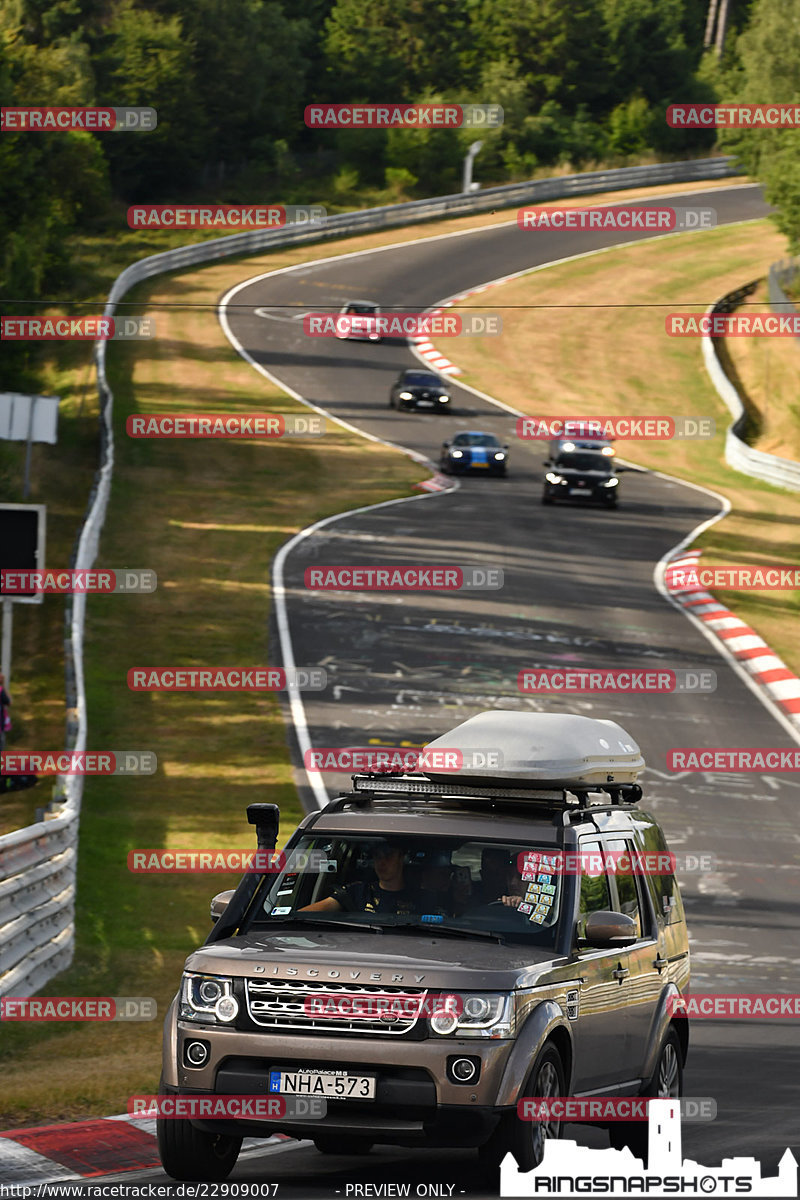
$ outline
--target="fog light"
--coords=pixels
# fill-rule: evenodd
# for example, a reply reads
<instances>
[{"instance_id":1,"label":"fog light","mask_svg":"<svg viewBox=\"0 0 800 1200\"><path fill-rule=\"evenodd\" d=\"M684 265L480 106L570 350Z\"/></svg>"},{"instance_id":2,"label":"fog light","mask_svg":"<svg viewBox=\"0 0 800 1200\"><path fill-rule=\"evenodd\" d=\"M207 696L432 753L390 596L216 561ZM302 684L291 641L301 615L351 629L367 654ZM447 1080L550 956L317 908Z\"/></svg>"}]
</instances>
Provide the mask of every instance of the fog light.
<instances>
[{"instance_id":1,"label":"fog light","mask_svg":"<svg viewBox=\"0 0 800 1200\"><path fill-rule=\"evenodd\" d=\"M193 1041L186 1044L184 1051L184 1057L187 1064L192 1067L197 1068L204 1066L209 1057L210 1051L208 1044L200 1041Z\"/></svg>"},{"instance_id":2,"label":"fog light","mask_svg":"<svg viewBox=\"0 0 800 1200\"><path fill-rule=\"evenodd\" d=\"M453 1057L448 1059L448 1074L455 1083L464 1084L476 1084L480 1071L480 1060L476 1058L460 1057Z\"/></svg>"}]
</instances>

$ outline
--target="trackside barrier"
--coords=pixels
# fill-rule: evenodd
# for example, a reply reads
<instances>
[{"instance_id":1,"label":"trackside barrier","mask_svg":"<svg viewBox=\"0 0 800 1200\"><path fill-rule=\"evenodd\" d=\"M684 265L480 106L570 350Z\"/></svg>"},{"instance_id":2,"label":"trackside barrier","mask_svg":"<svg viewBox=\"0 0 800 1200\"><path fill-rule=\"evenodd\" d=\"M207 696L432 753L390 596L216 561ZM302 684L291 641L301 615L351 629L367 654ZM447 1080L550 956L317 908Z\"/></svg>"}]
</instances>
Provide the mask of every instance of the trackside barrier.
<instances>
[{"instance_id":1,"label":"trackside barrier","mask_svg":"<svg viewBox=\"0 0 800 1200\"><path fill-rule=\"evenodd\" d=\"M800 462L784 458L754 449L746 443L743 437L747 422L745 406L737 390L726 374L717 355L714 338L704 333L702 340L702 351L706 369L718 394L726 405L734 419L726 432L725 460L735 469L753 478L794 491L800 491ZM707 310L708 313L731 312L757 287L757 280L725 295ZM784 302L794 308L784 295Z\"/></svg>"},{"instance_id":2,"label":"trackside barrier","mask_svg":"<svg viewBox=\"0 0 800 1200\"><path fill-rule=\"evenodd\" d=\"M223 236L144 258L124 269L112 285L104 312L111 317L123 296L138 283L163 273L185 270L225 258L254 255L275 248L406 226L441 217L465 215L554 199L648 186L707 181L741 175L731 156L617 169L505 185L474 193L432 198L331 216L322 227L295 226ZM29 827L0 837L0 996L30 995L71 963L74 946L75 870L83 776L57 777L54 798L42 820ZM100 462L70 566L85 571L94 565L108 502L114 461L112 422L113 397L106 378L106 342L100 341L95 348L100 409ZM66 750L86 750L87 722L83 653L86 595L68 596L65 608Z\"/></svg>"},{"instance_id":3,"label":"trackside barrier","mask_svg":"<svg viewBox=\"0 0 800 1200\"><path fill-rule=\"evenodd\" d=\"M796 281L798 273L798 265L792 259L771 264L768 274L768 293L771 309L777 313L789 315L798 312L797 307L786 294L784 288L791 285ZM800 336L796 339L800 344Z\"/></svg>"}]
</instances>

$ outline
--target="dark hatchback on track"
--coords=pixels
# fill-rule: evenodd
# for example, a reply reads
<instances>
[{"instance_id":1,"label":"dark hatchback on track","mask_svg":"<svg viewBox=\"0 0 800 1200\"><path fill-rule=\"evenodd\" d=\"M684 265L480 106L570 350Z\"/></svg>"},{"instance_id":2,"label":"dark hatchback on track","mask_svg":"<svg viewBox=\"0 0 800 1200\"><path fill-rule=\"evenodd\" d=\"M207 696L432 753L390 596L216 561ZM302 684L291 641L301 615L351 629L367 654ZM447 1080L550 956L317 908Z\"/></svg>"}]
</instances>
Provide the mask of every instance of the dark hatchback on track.
<instances>
[{"instance_id":1,"label":"dark hatchback on track","mask_svg":"<svg viewBox=\"0 0 800 1200\"><path fill-rule=\"evenodd\" d=\"M452 401L449 390L442 380L434 373L416 369L403 370L390 390L389 407L400 409L418 409L430 411L439 411L448 409Z\"/></svg>"},{"instance_id":2,"label":"dark hatchback on track","mask_svg":"<svg viewBox=\"0 0 800 1200\"><path fill-rule=\"evenodd\" d=\"M501 444L494 434L478 431L470 431L456 434L451 441L443 443L440 454L440 468L444 473L459 474L475 471L496 475L505 475L507 470L508 454L508 446Z\"/></svg>"},{"instance_id":3,"label":"dark hatchback on track","mask_svg":"<svg viewBox=\"0 0 800 1200\"><path fill-rule=\"evenodd\" d=\"M592 501L610 508L617 506L619 487L619 479L612 459L598 451L573 451L560 453L554 462L547 461L542 498L542 504L551 504L558 500L581 501Z\"/></svg>"}]
</instances>

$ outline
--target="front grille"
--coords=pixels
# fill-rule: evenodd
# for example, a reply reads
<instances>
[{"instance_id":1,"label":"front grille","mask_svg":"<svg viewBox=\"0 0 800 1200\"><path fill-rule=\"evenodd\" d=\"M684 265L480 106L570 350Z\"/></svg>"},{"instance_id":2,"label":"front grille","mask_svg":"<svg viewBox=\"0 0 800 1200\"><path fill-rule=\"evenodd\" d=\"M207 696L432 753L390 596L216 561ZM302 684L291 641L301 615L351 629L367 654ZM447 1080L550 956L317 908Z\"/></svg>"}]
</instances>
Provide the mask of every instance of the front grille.
<instances>
[{"instance_id":1,"label":"front grille","mask_svg":"<svg viewBox=\"0 0 800 1200\"><path fill-rule=\"evenodd\" d=\"M424 1000L428 989L387 987L380 985L336 984L277 979L269 980L248 979L245 983L245 995L248 1013L252 1021L259 1026L272 1029L320 1030L329 1032L372 1033L397 1036L408 1032L416 1026L419 1017L413 1014L397 1016L391 1022L379 1017L357 1017L342 1015L309 1014L306 1010L306 999L333 1000L344 995L385 995L401 1001L407 1000L412 1010L423 1005L413 1003Z\"/></svg>"}]
</instances>

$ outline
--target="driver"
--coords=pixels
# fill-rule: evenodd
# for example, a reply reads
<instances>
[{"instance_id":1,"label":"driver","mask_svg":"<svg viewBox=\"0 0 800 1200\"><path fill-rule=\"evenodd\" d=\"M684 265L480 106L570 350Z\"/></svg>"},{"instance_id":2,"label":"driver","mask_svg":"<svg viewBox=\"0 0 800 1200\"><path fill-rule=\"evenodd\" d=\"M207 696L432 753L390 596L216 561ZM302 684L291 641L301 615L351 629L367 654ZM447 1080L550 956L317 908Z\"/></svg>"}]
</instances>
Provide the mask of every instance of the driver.
<instances>
[{"instance_id":1,"label":"driver","mask_svg":"<svg viewBox=\"0 0 800 1200\"><path fill-rule=\"evenodd\" d=\"M299 910L329 912L343 911L356 912L373 912L405 915L416 911L412 893L404 879L404 866L406 846L384 839L377 843L373 852L373 865L376 878L365 881L357 881L342 887L335 887L331 895Z\"/></svg>"}]
</instances>

